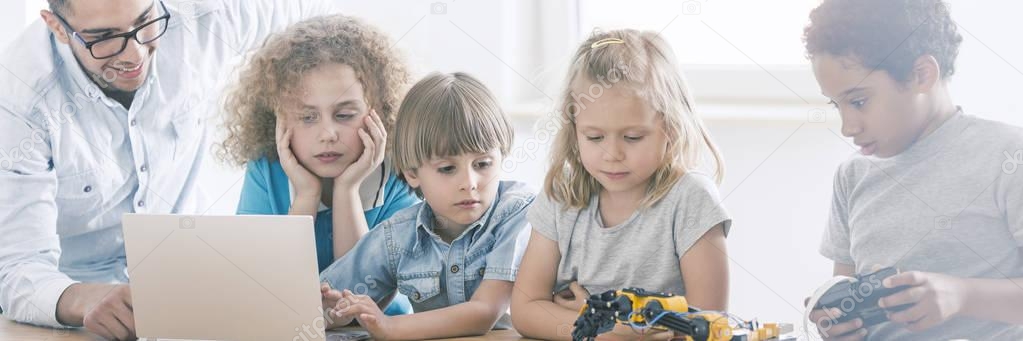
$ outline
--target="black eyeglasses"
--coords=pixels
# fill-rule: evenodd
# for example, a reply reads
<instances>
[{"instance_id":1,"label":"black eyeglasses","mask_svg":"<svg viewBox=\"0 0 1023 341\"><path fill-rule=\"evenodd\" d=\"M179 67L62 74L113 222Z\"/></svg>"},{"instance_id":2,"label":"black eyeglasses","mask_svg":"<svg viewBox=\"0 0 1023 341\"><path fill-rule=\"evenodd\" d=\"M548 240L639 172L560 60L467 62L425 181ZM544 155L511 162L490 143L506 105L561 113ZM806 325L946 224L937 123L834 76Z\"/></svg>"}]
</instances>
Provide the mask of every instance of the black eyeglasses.
<instances>
[{"instance_id":1,"label":"black eyeglasses","mask_svg":"<svg viewBox=\"0 0 1023 341\"><path fill-rule=\"evenodd\" d=\"M98 59L106 59L111 58L120 54L126 49L129 39L133 39L141 45L150 43L160 38L166 32L171 15L164 3L160 0L159 3L163 11L164 15L141 25L131 31L102 38L89 42L82 38L80 34L74 30L66 20L58 14L54 14L62 23L68 31L71 31L71 35L88 49L93 58Z\"/></svg>"}]
</instances>

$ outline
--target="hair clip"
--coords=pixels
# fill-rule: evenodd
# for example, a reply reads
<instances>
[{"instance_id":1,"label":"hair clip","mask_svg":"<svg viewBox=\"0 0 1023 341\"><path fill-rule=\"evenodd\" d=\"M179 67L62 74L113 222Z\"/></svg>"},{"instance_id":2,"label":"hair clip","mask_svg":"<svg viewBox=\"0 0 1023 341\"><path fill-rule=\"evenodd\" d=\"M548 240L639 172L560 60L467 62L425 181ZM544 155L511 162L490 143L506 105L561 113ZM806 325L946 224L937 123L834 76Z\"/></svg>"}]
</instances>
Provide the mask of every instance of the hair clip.
<instances>
[{"instance_id":1,"label":"hair clip","mask_svg":"<svg viewBox=\"0 0 1023 341\"><path fill-rule=\"evenodd\" d=\"M599 40L591 44L591 49L595 49L602 46L613 44L622 44L626 43L621 39L617 38L605 38L600 40Z\"/></svg>"}]
</instances>

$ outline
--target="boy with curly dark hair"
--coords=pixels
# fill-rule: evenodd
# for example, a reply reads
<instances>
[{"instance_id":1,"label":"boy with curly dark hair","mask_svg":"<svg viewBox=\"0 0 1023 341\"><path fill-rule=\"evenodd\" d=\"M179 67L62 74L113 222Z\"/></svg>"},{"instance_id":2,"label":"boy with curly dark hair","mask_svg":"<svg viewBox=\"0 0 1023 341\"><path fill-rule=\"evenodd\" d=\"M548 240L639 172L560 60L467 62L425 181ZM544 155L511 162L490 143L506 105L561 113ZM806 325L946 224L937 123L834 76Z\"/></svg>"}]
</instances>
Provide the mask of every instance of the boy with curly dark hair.
<instances>
[{"instance_id":1,"label":"boy with curly dark hair","mask_svg":"<svg viewBox=\"0 0 1023 341\"><path fill-rule=\"evenodd\" d=\"M1004 166L1023 146L1023 129L969 115L953 101L949 85L962 39L945 3L939 0L826 0L812 12L804 37L809 58L823 94L831 99L842 117L842 134L853 139L860 152L842 164L836 172L829 224L819 251L834 262L835 276L869 272L878 266L893 266L903 271L878 285L907 288L882 299L880 305L888 310L888 321L865 328L859 319L837 324L835 318L855 308L853 304L825 311L815 309L810 316L824 338L831 340L1023 339L1023 187L1023 173Z\"/></svg>"}]
</instances>

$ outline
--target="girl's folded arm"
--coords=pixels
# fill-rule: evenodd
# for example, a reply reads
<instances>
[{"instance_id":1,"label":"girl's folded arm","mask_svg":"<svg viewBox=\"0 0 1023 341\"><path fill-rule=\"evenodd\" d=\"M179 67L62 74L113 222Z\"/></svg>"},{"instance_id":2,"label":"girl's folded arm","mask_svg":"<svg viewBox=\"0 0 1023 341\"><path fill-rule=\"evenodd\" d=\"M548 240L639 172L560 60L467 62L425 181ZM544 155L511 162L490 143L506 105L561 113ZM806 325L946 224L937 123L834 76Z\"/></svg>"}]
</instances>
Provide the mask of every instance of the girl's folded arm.
<instances>
[{"instance_id":1,"label":"girl's folded arm","mask_svg":"<svg viewBox=\"0 0 1023 341\"><path fill-rule=\"evenodd\" d=\"M680 259L680 268L682 272L686 292L685 297L690 305L705 310L726 311L728 304L729 276L727 250L723 226L719 224L706 232Z\"/></svg>"},{"instance_id":2,"label":"girl's folded arm","mask_svg":"<svg viewBox=\"0 0 1023 341\"><path fill-rule=\"evenodd\" d=\"M532 233L529 243L523 256L512 297L512 321L516 330L525 337L550 340L571 340L572 325L578 316L578 312L553 303L553 288L555 284L558 267L561 257L557 242L537 233Z\"/></svg>"}]
</instances>

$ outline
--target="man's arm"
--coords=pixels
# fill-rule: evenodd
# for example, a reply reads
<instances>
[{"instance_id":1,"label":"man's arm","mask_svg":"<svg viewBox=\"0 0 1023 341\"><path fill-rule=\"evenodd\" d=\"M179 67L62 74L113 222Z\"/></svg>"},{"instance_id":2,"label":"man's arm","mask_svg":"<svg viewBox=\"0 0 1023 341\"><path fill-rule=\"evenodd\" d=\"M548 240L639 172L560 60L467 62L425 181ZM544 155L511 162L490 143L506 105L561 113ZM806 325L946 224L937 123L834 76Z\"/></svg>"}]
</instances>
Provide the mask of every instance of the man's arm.
<instances>
[{"instance_id":1,"label":"man's arm","mask_svg":"<svg viewBox=\"0 0 1023 341\"><path fill-rule=\"evenodd\" d=\"M58 327L62 326L56 315L59 297L74 281L57 269L61 252L59 237L56 230L57 210L55 199L57 188L56 175L50 166L51 152L48 132L40 127L35 127L6 108L0 107L0 193L0 277L0 303L5 315L16 321L39 325Z\"/></svg>"},{"instance_id":2,"label":"man's arm","mask_svg":"<svg viewBox=\"0 0 1023 341\"><path fill-rule=\"evenodd\" d=\"M129 285L123 284L75 283L68 287L60 297L57 307L57 318L63 324L71 326L84 326L85 329L106 339L123 340L136 339L135 328Z\"/></svg>"}]
</instances>

